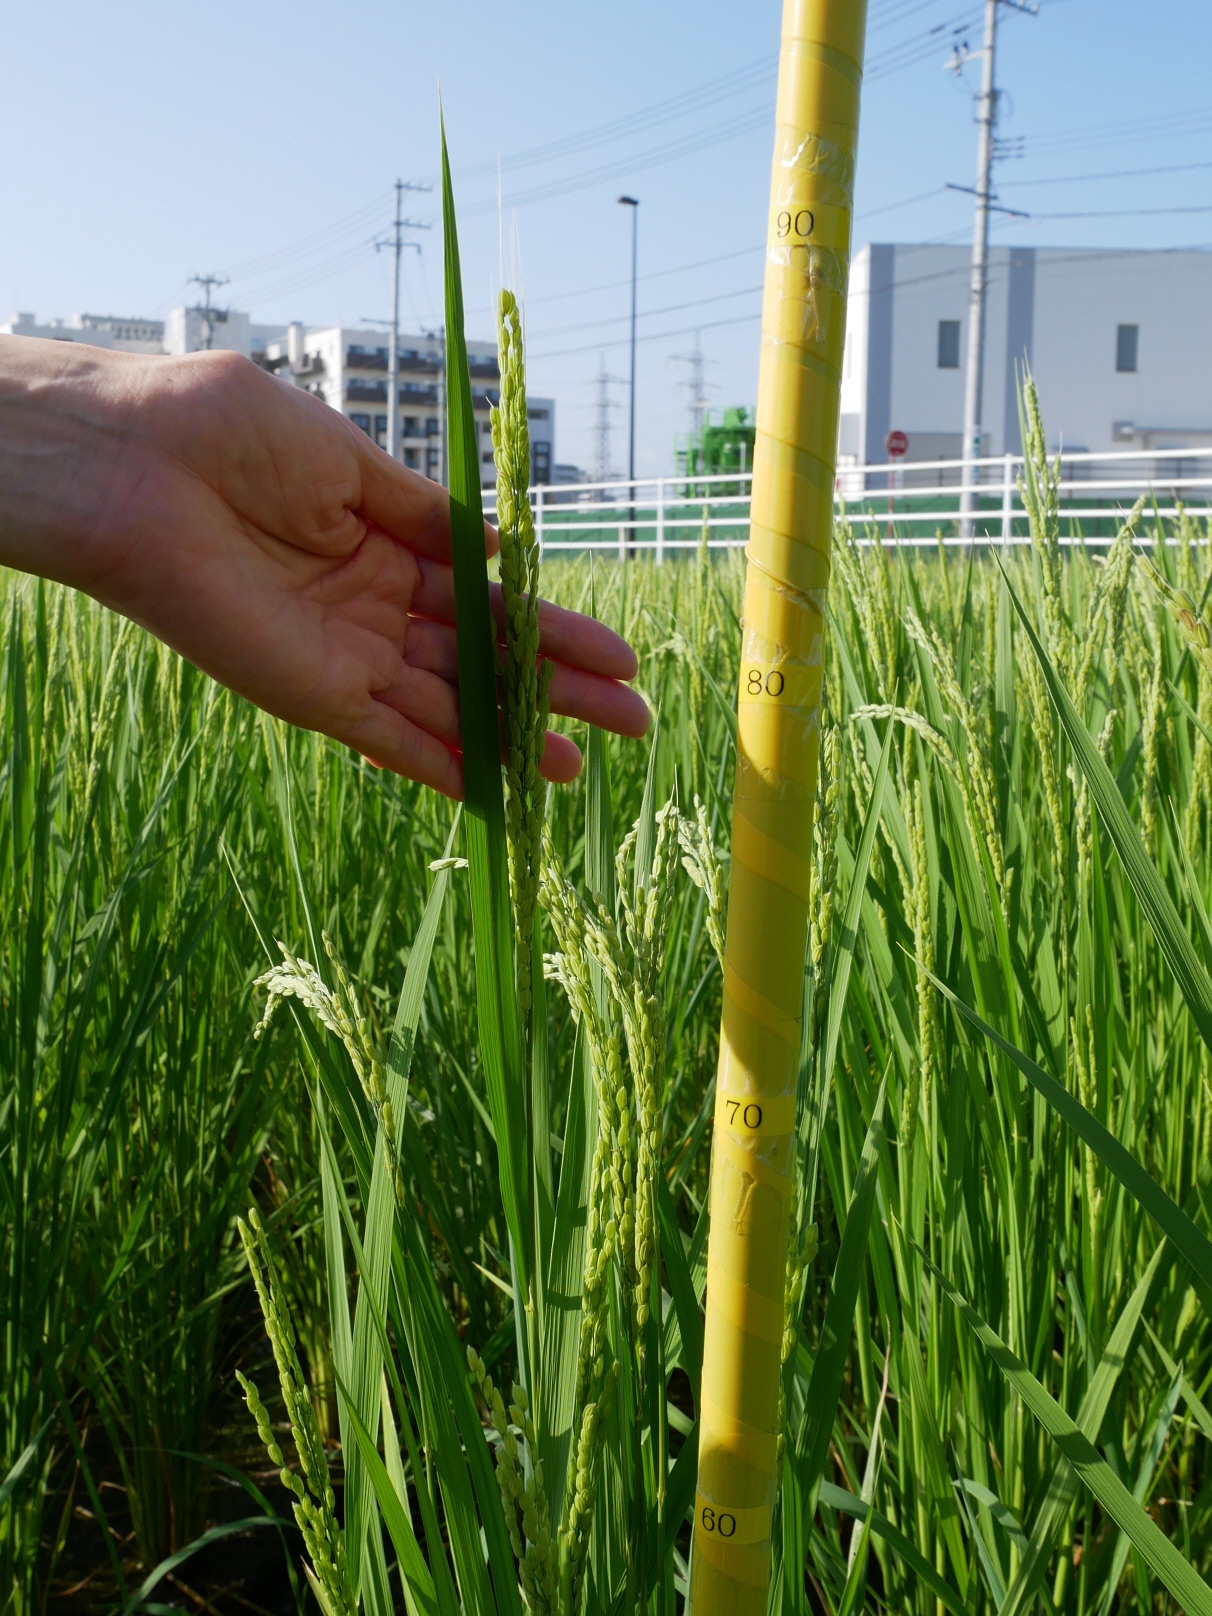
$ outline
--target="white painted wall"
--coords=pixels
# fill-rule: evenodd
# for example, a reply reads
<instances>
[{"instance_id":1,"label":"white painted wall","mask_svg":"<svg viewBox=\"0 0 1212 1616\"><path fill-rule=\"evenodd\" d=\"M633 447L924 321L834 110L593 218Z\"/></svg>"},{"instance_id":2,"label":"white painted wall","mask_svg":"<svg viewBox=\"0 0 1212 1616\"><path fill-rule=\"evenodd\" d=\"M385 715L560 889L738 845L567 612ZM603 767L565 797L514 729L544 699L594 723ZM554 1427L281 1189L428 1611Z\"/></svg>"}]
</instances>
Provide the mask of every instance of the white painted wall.
<instances>
[{"instance_id":1,"label":"white painted wall","mask_svg":"<svg viewBox=\"0 0 1212 1616\"><path fill-rule=\"evenodd\" d=\"M1212 254L1197 252L1089 252L1040 249L1037 258L1034 365L1050 442L1072 448L1182 447L1188 442L1212 441ZM1116 326L1122 323L1139 325L1137 372L1116 373Z\"/></svg>"},{"instance_id":2,"label":"white painted wall","mask_svg":"<svg viewBox=\"0 0 1212 1616\"><path fill-rule=\"evenodd\" d=\"M1014 390L1014 364L1028 358L1039 388L1049 445L1093 451L1212 442L1212 254L1202 252L995 248L990 262L983 406L986 454L1020 449ZM909 434L909 459L946 458L959 453L967 346L970 251L966 246L877 245L860 248L852 265L847 355L843 363L841 460L857 445L859 458L883 459L882 421ZM960 320L960 369L943 370L937 365L939 321ZM1116 329L1121 323L1139 326L1138 371L1116 372Z\"/></svg>"},{"instance_id":3,"label":"white painted wall","mask_svg":"<svg viewBox=\"0 0 1212 1616\"><path fill-rule=\"evenodd\" d=\"M845 345L843 353L839 437L839 460L845 464L863 459L863 434L868 346L868 295L870 272L870 249L865 247L853 259L850 274Z\"/></svg>"}]
</instances>

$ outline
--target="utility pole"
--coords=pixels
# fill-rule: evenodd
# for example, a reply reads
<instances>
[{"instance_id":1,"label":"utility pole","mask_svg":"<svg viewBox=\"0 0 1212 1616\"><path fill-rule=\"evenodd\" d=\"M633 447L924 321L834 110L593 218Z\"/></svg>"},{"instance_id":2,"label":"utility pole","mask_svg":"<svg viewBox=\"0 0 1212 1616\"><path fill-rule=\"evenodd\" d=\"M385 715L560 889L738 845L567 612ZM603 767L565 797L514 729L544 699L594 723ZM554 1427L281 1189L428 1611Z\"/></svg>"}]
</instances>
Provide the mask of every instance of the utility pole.
<instances>
[{"instance_id":1,"label":"utility pole","mask_svg":"<svg viewBox=\"0 0 1212 1616\"><path fill-rule=\"evenodd\" d=\"M631 484L631 500L627 544L629 551L635 540L635 506L634 502L635 458L636 345L637 301L637 249L638 199L627 195L620 195L617 202L630 208L632 221L631 309L630 326L630 377L628 477Z\"/></svg>"},{"instance_id":2,"label":"utility pole","mask_svg":"<svg viewBox=\"0 0 1212 1616\"><path fill-rule=\"evenodd\" d=\"M399 460L399 313L401 257L405 246L421 252L420 243L404 240L404 230L430 229L430 224L402 217L403 192L408 191L428 191L431 187L397 180L395 184L395 211L391 236L375 241L376 250L391 249L394 257L391 338L388 363L388 421L387 451L393 460Z\"/></svg>"},{"instance_id":3,"label":"utility pole","mask_svg":"<svg viewBox=\"0 0 1212 1616\"><path fill-rule=\"evenodd\" d=\"M993 162L999 154L995 135L999 93L996 84L996 48L999 5L1035 15L1039 8L1019 0L985 0L981 87L978 98L978 155L966 366L962 450L961 537L973 538L973 517L977 507L976 486L979 469L973 462L980 460L983 441L983 380L988 273L989 219L992 210L1010 213L995 201L992 188ZM958 73L971 55L966 49L955 51L951 65Z\"/></svg>"},{"instance_id":4,"label":"utility pole","mask_svg":"<svg viewBox=\"0 0 1212 1616\"><path fill-rule=\"evenodd\" d=\"M218 309L213 306L211 295L213 290L228 283L229 277L212 274L190 276L190 284L198 284L204 290L205 304L197 306L197 312L202 313L204 325L204 338L203 347L205 351L210 351L213 346L214 325L227 319L229 311L225 309Z\"/></svg>"}]
</instances>

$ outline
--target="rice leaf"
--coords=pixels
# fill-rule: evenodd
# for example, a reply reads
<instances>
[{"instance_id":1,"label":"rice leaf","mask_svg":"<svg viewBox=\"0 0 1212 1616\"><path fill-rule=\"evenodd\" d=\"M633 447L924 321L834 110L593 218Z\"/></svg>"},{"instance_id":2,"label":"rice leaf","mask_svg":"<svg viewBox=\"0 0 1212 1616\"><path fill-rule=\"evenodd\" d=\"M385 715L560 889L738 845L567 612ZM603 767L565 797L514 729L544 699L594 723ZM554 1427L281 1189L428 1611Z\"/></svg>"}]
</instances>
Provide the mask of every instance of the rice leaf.
<instances>
[{"instance_id":1,"label":"rice leaf","mask_svg":"<svg viewBox=\"0 0 1212 1616\"><path fill-rule=\"evenodd\" d=\"M496 634L490 608L480 480L480 454L466 346L457 229L444 122L441 139L446 328L447 412L450 516L465 797L465 820L473 916L479 1039L499 1158L502 1199L518 1271L514 1278L522 1294L528 1293L532 1259L533 1221L527 1205L529 1176L525 1156L528 1107L517 1001L497 699Z\"/></svg>"},{"instance_id":2,"label":"rice leaf","mask_svg":"<svg viewBox=\"0 0 1212 1616\"><path fill-rule=\"evenodd\" d=\"M1059 719L1128 878L1206 1045L1212 1049L1212 978L1201 963L1169 893L1147 853L1139 831L1130 816L1115 781L1046 652L1019 597L1007 580L1014 607L1032 646Z\"/></svg>"},{"instance_id":3,"label":"rice leaf","mask_svg":"<svg viewBox=\"0 0 1212 1616\"><path fill-rule=\"evenodd\" d=\"M1143 1502L1155 1477L1157 1468L1176 1409L1182 1386L1181 1372L1176 1374L1156 1420L1147 1449L1141 1460L1133 1496L1139 1504ZM1127 1559L1130 1545L1127 1535L1121 1531L1117 1539L1110 1572L1106 1581L1100 1616L1109 1616Z\"/></svg>"},{"instance_id":4,"label":"rice leaf","mask_svg":"<svg viewBox=\"0 0 1212 1616\"><path fill-rule=\"evenodd\" d=\"M392 1478L388 1466L379 1455L374 1440L354 1408L347 1388L339 1381L339 1386L349 1403L352 1429L381 1513L395 1548L408 1616L455 1616L455 1608L439 1604L433 1580L412 1527L408 1512L407 1495Z\"/></svg>"},{"instance_id":5,"label":"rice leaf","mask_svg":"<svg viewBox=\"0 0 1212 1616\"><path fill-rule=\"evenodd\" d=\"M453 871L444 861L450 857L461 818L461 809L456 811L444 852L442 865L436 873L421 921L415 935L401 991L386 1062L386 1080L393 1113L403 1126L406 1115L409 1075L417 1030L424 1001L434 943Z\"/></svg>"},{"instance_id":6,"label":"rice leaf","mask_svg":"<svg viewBox=\"0 0 1212 1616\"><path fill-rule=\"evenodd\" d=\"M884 804L894 733L894 724L888 723L869 803L867 807L834 959L825 1036L823 1066L825 1093L833 1072L851 970L857 944L858 921L865 892L872 851Z\"/></svg>"},{"instance_id":7,"label":"rice leaf","mask_svg":"<svg viewBox=\"0 0 1212 1616\"><path fill-rule=\"evenodd\" d=\"M822 1481L819 1491L819 1502L824 1506L849 1515L860 1521L871 1520L873 1534L886 1542L953 1616L971 1616L969 1608L953 1588L920 1553L911 1541L880 1512L857 1496L827 1481Z\"/></svg>"},{"instance_id":8,"label":"rice leaf","mask_svg":"<svg viewBox=\"0 0 1212 1616\"><path fill-rule=\"evenodd\" d=\"M1064 1087L995 1030L933 974L927 973L932 983L964 1019L999 1049L1127 1190L1140 1207L1149 1214L1193 1269L1204 1306L1212 1308L1212 1242L1167 1194L1128 1150Z\"/></svg>"},{"instance_id":9,"label":"rice leaf","mask_svg":"<svg viewBox=\"0 0 1212 1616\"><path fill-rule=\"evenodd\" d=\"M271 1516L254 1516L223 1523L209 1529L191 1542L164 1559L151 1571L122 1608L122 1616L133 1616L136 1612L149 1608L146 1604L147 1595L167 1576L180 1565L212 1544L237 1533L263 1527L277 1526L277 1520Z\"/></svg>"},{"instance_id":10,"label":"rice leaf","mask_svg":"<svg viewBox=\"0 0 1212 1616\"><path fill-rule=\"evenodd\" d=\"M1167 1538L1086 1437L1029 1370L919 1247L921 1259L985 1348L992 1362L997 1366L1111 1518L1119 1526L1188 1616L1212 1616L1212 1590Z\"/></svg>"},{"instance_id":11,"label":"rice leaf","mask_svg":"<svg viewBox=\"0 0 1212 1616\"><path fill-rule=\"evenodd\" d=\"M1030 1538L998 1612L998 1616L1023 1616L1030 1607L1077 1490L1077 1476L1067 1458L1060 1457L1032 1527ZM1165 1248L1164 1242L1159 1245L1123 1309L1080 1405L1077 1422L1079 1430L1093 1443L1098 1438L1110 1399L1126 1363L1129 1349Z\"/></svg>"},{"instance_id":12,"label":"rice leaf","mask_svg":"<svg viewBox=\"0 0 1212 1616\"><path fill-rule=\"evenodd\" d=\"M836 1263L819 1346L808 1388L806 1416L796 1443L796 1457L805 1510L810 1518L826 1463L841 1391L874 1206L879 1156L883 1140L883 1115L887 1085L886 1075L878 1091L861 1154Z\"/></svg>"},{"instance_id":13,"label":"rice leaf","mask_svg":"<svg viewBox=\"0 0 1212 1616\"><path fill-rule=\"evenodd\" d=\"M680 1362L690 1381L694 1406L698 1408L701 1377L704 1325L703 1311L690 1269L675 1208L666 1177L662 1172L657 1179L657 1210L660 1232L660 1242L679 1332Z\"/></svg>"}]
</instances>

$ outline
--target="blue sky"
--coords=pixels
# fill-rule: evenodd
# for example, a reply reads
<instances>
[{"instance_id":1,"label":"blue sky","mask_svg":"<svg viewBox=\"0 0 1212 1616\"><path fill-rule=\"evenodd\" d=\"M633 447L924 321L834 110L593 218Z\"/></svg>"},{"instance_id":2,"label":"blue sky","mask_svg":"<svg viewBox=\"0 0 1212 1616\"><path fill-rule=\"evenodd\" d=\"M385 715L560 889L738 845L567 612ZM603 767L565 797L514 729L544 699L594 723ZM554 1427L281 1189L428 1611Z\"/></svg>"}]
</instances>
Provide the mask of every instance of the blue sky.
<instances>
[{"instance_id":1,"label":"blue sky","mask_svg":"<svg viewBox=\"0 0 1212 1616\"><path fill-rule=\"evenodd\" d=\"M491 334L491 296L503 262L513 266L528 310L531 390L557 396L558 457L593 464L598 370L622 377L627 367L629 220L618 193L640 197L639 471L669 469L674 433L686 428L688 355L700 333L711 406L753 402L779 1L519 0L508 6L477 0L364 0L359 6L323 0L215 0L204 8L114 0L106 6L47 0L6 11L0 305L66 317L78 311L158 315L192 295L187 277L206 270L231 275L223 296L258 319L356 323L391 312L387 259L371 245L389 221L393 179L434 180L439 79L445 103L460 220L470 334ZM1038 16L1002 14L999 78L1005 91L1001 134L1022 148L997 171L1004 202L1033 216L998 223L996 241L1035 244L1212 246L1212 9L1193 0L1040 0ZM976 63L958 77L944 70L954 42L980 43L980 0L872 0L854 240L969 240L972 202L943 185L974 183ZM416 327L440 320L440 236L431 228L405 260L404 318ZM613 385L613 460L625 463L625 388ZM418 192L408 205L419 222L436 219L435 194Z\"/></svg>"}]
</instances>

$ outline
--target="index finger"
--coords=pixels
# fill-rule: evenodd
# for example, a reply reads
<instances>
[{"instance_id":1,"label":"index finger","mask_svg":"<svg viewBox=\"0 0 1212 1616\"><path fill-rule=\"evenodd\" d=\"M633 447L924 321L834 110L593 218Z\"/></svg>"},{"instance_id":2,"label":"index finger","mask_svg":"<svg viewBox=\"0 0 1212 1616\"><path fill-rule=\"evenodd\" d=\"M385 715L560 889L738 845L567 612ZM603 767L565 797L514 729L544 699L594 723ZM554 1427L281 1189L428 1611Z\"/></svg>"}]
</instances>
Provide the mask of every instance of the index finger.
<instances>
[{"instance_id":1,"label":"index finger","mask_svg":"<svg viewBox=\"0 0 1212 1616\"><path fill-rule=\"evenodd\" d=\"M540 655L605 677L629 681L636 677L639 663L631 646L613 630L594 618L540 599L538 606L538 623L540 634ZM455 598L452 569L422 559L419 563L421 582L412 599L411 609L414 614L440 622L455 623ZM490 607L499 630L504 627L504 603L500 584L494 582L489 585Z\"/></svg>"},{"instance_id":2,"label":"index finger","mask_svg":"<svg viewBox=\"0 0 1212 1616\"><path fill-rule=\"evenodd\" d=\"M354 428L360 474L361 496L357 511L363 518L421 556L450 565L451 553L449 494L444 487L394 460L358 429ZM496 529L484 522L486 555L496 555L499 545Z\"/></svg>"}]
</instances>

